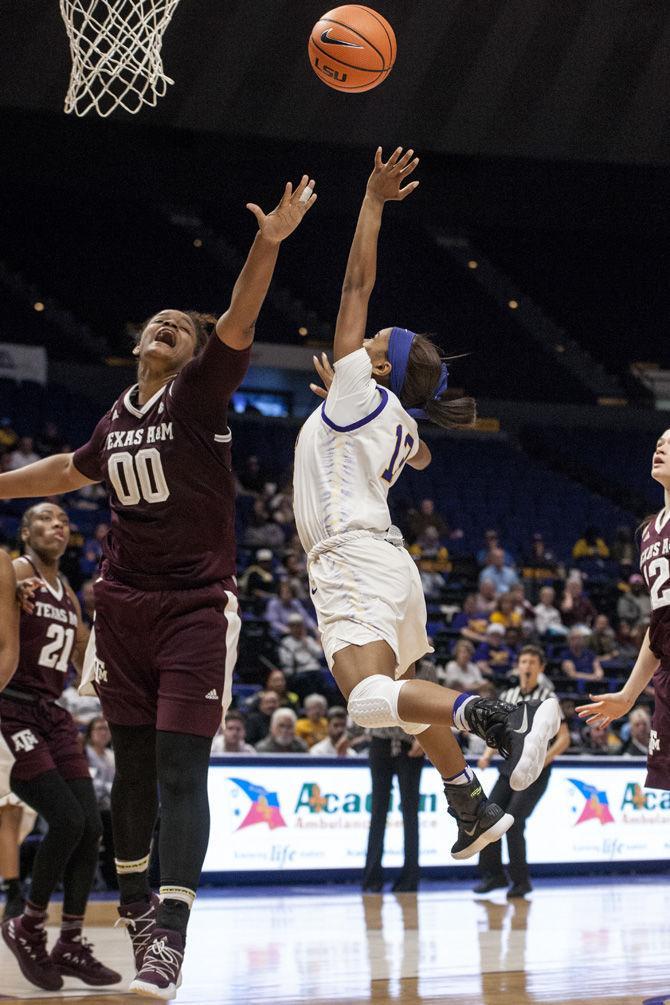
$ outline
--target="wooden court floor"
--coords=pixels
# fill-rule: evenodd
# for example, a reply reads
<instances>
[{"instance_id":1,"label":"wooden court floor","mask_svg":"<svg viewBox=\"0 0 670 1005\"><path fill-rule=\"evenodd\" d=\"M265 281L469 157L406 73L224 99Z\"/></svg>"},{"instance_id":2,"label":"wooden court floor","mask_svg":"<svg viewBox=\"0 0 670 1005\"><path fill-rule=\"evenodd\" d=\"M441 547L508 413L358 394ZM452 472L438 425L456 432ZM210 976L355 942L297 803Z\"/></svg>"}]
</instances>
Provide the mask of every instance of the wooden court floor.
<instances>
[{"instance_id":1,"label":"wooden court floor","mask_svg":"<svg viewBox=\"0 0 670 1005\"><path fill-rule=\"evenodd\" d=\"M542 1003L581 1005L640 1005L645 1001L670 1005L670 879L659 877L649 880L564 886L541 884L526 901L506 902L503 892L482 900L462 888L431 889L418 895L361 895L346 887L341 894L305 888L285 896L238 896L202 897L197 903L191 923L183 983L176 1002L209 1005L273 1003L280 1005L308 1005L439 1002L457 1005L528 1005ZM87 933L102 960L124 973L124 986L94 993L70 979L61 993L45 994L25 983L4 943L0 947L0 999L19 999L34 1003L79 998L86 1005L137 1005L138 999L122 991L132 976L130 952L125 931L111 927L116 914L112 904L93 904Z\"/></svg>"}]
</instances>

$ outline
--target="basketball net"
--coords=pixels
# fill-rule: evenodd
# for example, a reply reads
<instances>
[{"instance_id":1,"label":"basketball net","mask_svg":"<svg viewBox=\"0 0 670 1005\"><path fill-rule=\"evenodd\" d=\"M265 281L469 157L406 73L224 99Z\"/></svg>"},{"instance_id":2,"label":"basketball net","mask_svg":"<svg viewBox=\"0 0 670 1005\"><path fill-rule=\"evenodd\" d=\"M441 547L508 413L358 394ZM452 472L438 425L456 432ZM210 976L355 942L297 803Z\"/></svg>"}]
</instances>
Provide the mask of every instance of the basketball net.
<instances>
[{"instance_id":1,"label":"basketball net","mask_svg":"<svg viewBox=\"0 0 670 1005\"><path fill-rule=\"evenodd\" d=\"M83 116L93 109L102 117L108 117L117 107L135 115L144 106L154 107L173 81L164 74L161 53L163 38L179 0L60 0L61 13L67 29L72 59L72 70L64 107L65 112Z\"/></svg>"}]
</instances>

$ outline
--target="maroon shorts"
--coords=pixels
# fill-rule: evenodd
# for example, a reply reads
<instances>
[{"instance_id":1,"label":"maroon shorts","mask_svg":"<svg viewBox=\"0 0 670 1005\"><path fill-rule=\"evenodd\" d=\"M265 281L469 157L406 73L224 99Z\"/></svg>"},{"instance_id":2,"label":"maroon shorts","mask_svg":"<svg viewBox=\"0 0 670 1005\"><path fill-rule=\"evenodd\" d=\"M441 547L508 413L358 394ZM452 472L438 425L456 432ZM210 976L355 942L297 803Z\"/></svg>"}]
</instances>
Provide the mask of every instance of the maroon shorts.
<instances>
[{"instance_id":1,"label":"maroon shorts","mask_svg":"<svg viewBox=\"0 0 670 1005\"><path fill-rule=\"evenodd\" d=\"M661 667L656 672L653 679L655 694L655 704L652 720L652 727L647 764L648 768L646 787L670 790L670 671Z\"/></svg>"},{"instance_id":2,"label":"maroon shorts","mask_svg":"<svg viewBox=\"0 0 670 1005\"><path fill-rule=\"evenodd\" d=\"M229 704L240 624L235 582L232 578L202 587L181 591L141 591L111 579L99 580L95 585L96 686L106 718L115 725L154 725L156 729L213 737L221 723L223 705Z\"/></svg>"},{"instance_id":3,"label":"maroon shorts","mask_svg":"<svg viewBox=\"0 0 670 1005\"><path fill-rule=\"evenodd\" d=\"M30 781L48 771L57 770L65 780L90 777L89 765L83 749L80 735L72 717L66 710L51 702L29 702L0 697L0 732L14 760L9 780Z\"/></svg>"}]
</instances>

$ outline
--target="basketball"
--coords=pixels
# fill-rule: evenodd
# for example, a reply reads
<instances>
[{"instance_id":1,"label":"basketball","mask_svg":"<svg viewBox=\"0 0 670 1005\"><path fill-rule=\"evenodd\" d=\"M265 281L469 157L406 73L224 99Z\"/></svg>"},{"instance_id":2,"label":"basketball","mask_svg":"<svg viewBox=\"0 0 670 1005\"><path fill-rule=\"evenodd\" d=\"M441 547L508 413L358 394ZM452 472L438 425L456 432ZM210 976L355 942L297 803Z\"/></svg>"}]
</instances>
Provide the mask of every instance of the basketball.
<instances>
[{"instance_id":1,"label":"basketball","mask_svg":"<svg viewBox=\"0 0 670 1005\"><path fill-rule=\"evenodd\" d=\"M366 6L350 4L338 7L324 14L315 25L309 38L308 49L311 66L318 77L331 88L346 92L361 92L375 88L388 76L395 62L397 48L395 35L391 25L379 14Z\"/></svg>"}]
</instances>

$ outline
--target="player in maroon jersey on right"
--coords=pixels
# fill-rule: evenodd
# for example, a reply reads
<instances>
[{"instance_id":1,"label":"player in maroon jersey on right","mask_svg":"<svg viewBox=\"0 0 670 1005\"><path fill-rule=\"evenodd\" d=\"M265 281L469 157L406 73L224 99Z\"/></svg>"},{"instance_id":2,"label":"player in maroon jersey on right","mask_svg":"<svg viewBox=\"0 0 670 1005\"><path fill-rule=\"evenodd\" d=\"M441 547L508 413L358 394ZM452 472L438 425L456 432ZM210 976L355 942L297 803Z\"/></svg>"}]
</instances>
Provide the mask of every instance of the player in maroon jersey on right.
<instances>
[{"instance_id":1,"label":"player in maroon jersey on right","mask_svg":"<svg viewBox=\"0 0 670 1005\"><path fill-rule=\"evenodd\" d=\"M90 945L82 936L83 918L98 862L101 821L87 760L72 716L56 703L62 693L71 661L80 670L88 636L74 592L59 574L59 562L69 543L69 520L61 507L45 501L30 508L24 515L20 532L26 553L15 562L16 578L37 580L29 611L21 610L18 668L0 694L0 731L4 751L3 770L8 771L11 790L45 819L49 830L41 842L34 861L30 894L22 915L3 922L1 935L15 956L25 978L38 987L53 992L63 986L63 976L73 976L94 987L117 983L122 977L102 964L93 956ZM50 897L60 881L64 892L61 935L49 955L46 950L45 924Z\"/></svg>"},{"instance_id":2,"label":"player in maroon jersey on right","mask_svg":"<svg viewBox=\"0 0 670 1005\"><path fill-rule=\"evenodd\" d=\"M229 399L247 372L257 316L269 287L281 242L293 232L315 200L314 183L305 175L295 190L288 183L278 206L266 216L257 205L249 204L259 228L226 310L213 327L203 315L171 309L160 310L144 324L135 351L138 358L138 383L127 391L100 421L88 443L72 454L57 455L0 476L0 498L60 494L102 480L109 489L113 523L106 539L100 580L96 583L95 681L112 734L116 762L112 815L122 919L129 927L138 972L130 990L168 1000L179 986L189 912L195 897L209 836L207 777L211 740L221 722L221 706L228 704L240 622L236 600L234 522L235 496L227 415ZM160 904L148 887L148 862L160 789Z\"/></svg>"},{"instance_id":3,"label":"player in maroon jersey on right","mask_svg":"<svg viewBox=\"0 0 670 1005\"><path fill-rule=\"evenodd\" d=\"M576 711L589 723L606 725L627 714L653 678L655 702L649 746L646 786L651 788L670 789L670 428L658 439L653 457L651 475L664 488L664 508L642 526L640 538L640 569L650 592L652 608L650 623L629 679L619 692L591 697L592 704L581 706Z\"/></svg>"}]
</instances>

